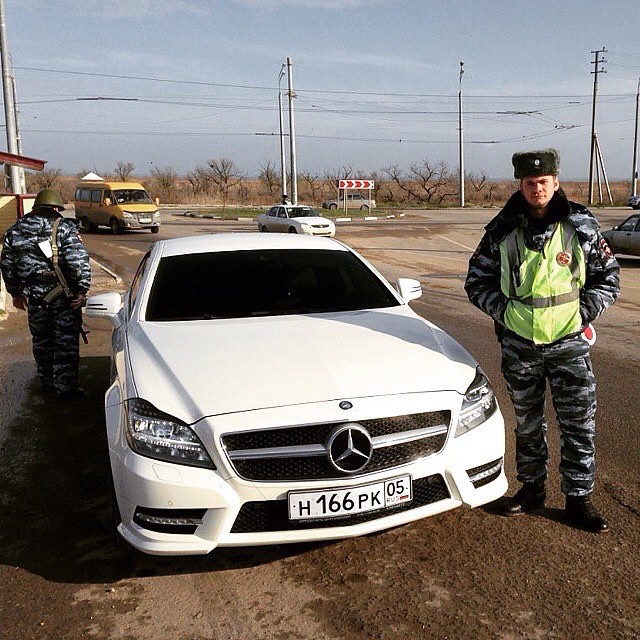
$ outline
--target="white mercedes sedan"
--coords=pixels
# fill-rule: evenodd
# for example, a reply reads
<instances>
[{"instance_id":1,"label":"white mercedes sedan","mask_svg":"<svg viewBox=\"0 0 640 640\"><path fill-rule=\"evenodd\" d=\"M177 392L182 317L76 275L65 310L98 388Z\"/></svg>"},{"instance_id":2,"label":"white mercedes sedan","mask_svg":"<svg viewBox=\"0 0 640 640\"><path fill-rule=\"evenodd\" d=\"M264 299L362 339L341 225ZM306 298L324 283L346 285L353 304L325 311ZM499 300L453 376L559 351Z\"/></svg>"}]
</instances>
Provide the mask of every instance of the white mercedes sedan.
<instances>
[{"instance_id":1,"label":"white mercedes sedan","mask_svg":"<svg viewBox=\"0 0 640 640\"><path fill-rule=\"evenodd\" d=\"M508 489L503 469L504 423L489 382L469 353L441 329L416 314L407 303L423 293L419 281L400 278L394 288L358 254L336 240L303 236L236 233L205 235L156 242L142 261L126 295L108 292L88 299L87 316L109 319L113 327L112 380L105 396L106 428L120 535L139 551L160 555L205 554L218 547L286 543L344 538L393 527L464 505L475 507L499 498Z\"/></svg>"}]
</instances>

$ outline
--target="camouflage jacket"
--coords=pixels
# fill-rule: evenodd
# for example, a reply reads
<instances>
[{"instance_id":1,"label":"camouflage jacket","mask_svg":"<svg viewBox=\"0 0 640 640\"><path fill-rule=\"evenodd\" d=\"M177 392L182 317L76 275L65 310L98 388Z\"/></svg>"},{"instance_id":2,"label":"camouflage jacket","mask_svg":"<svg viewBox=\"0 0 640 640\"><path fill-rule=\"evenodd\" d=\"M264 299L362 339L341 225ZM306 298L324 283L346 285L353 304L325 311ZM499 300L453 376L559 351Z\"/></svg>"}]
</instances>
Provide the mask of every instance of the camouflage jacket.
<instances>
[{"instance_id":1,"label":"camouflage jacket","mask_svg":"<svg viewBox=\"0 0 640 640\"><path fill-rule=\"evenodd\" d=\"M585 256L586 282L580 293L580 309L584 326L598 318L619 296L619 265L601 234L599 222L586 207L568 200L560 188L550 201L547 215L543 221L534 220L528 214L528 206L520 191L513 194L505 206L485 228L485 234L470 260L465 286L465 290L471 302L495 320L498 337L504 332L503 320L508 300L501 290L501 261L499 245L510 232L517 227L523 227L525 243L532 250L541 251L554 230L556 221L565 221L575 228Z\"/></svg>"},{"instance_id":2,"label":"camouflage jacket","mask_svg":"<svg viewBox=\"0 0 640 640\"><path fill-rule=\"evenodd\" d=\"M46 257L38 243L44 241L50 241L54 220L58 217L62 218L58 226L57 239L59 248L58 263L70 289L73 294L86 293L89 289L91 277L89 255L77 231L75 222L64 218L51 207L38 207L15 223L5 234L0 261L0 266L8 293L13 297L24 294L27 298L40 300L57 285L57 280L51 277L41 277L44 272L52 273L53 267L52 259Z\"/></svg>"}]
</instances>

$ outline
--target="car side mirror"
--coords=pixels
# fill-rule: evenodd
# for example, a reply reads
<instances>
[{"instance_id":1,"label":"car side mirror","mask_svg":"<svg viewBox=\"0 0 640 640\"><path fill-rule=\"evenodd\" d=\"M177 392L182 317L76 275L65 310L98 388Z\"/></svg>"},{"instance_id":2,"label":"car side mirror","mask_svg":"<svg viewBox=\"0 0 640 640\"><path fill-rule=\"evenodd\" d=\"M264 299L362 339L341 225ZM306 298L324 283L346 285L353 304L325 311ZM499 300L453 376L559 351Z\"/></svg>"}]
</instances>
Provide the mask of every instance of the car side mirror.
<instances>
[{"instance_id":1,"label":"car side mirror","mask_svg":"<svg viewBox=\"0 0 640 640\"><path fill-rule=\"evenodd\" d=\"M421 297L423 292L421 283L418 280L409 278L398 278L396 282L396 289L405 303Z\"/></svg>"},{"instance_id":2,"label":"car side mirror","mask_svg":"<svg viewBox=\"0 0 640 640\"><path fill-rule=\"evenodd\" d=\"M122 307L122 295L116 292L110 292L88 297L85 314L89 317L100 318L107 318L114 328L118 328L121 322L119 312Z\"/></svg>"}]
</instances>

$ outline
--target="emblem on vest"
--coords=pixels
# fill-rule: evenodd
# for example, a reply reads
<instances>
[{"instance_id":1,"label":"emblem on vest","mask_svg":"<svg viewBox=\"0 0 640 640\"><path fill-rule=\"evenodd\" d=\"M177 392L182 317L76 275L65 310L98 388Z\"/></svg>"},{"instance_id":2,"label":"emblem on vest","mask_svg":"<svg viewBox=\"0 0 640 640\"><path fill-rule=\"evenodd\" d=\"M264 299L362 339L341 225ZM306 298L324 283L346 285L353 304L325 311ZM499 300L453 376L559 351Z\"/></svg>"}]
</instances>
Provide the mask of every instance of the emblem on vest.
<instances>
[{"instance_id":1,"label":"emblem on vest","mask_svg":"<svg viewBox=\"0 0 640 640\"><path fill-rule=\"evenodd\" d=\"M563 251L561 252L560 252L556 255L556 259L557 263L561 266L567 266L570 264L571 260L571 255L569 252Z\"/></svg>"}]
</instances>

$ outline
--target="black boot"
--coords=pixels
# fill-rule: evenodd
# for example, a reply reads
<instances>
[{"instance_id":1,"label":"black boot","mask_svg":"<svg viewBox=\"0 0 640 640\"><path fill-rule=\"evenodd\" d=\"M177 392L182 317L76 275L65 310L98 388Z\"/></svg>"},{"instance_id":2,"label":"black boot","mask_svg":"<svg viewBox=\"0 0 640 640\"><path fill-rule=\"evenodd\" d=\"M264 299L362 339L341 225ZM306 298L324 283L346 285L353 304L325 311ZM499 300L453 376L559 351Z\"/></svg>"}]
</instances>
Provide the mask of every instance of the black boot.
<instances>
[{"instance_id":1,"label":"black boot","mask_svg":"<svg viewBox=\"0 0 640 640\"><path fill-rule=\"evenodd\" d=\"M568 523L578 528L595 533L601 533L609 530L609 526L605 518L600 515L591 502L590 496L567 496L565 513Z\"/></svg>"},{"instance_id":2,"label":"black boot","mask_svg":"<svg viewBox=\"0 0 640 640\"><path fill-rule=\"evenodd\" d=\"M544 483L529 483L525 482L513 497L506 499L500 510L501 515L510 516L521 515L525 513L534 511L544 506L546 496L546 492Z\"/></svg>"}]
</instances>

